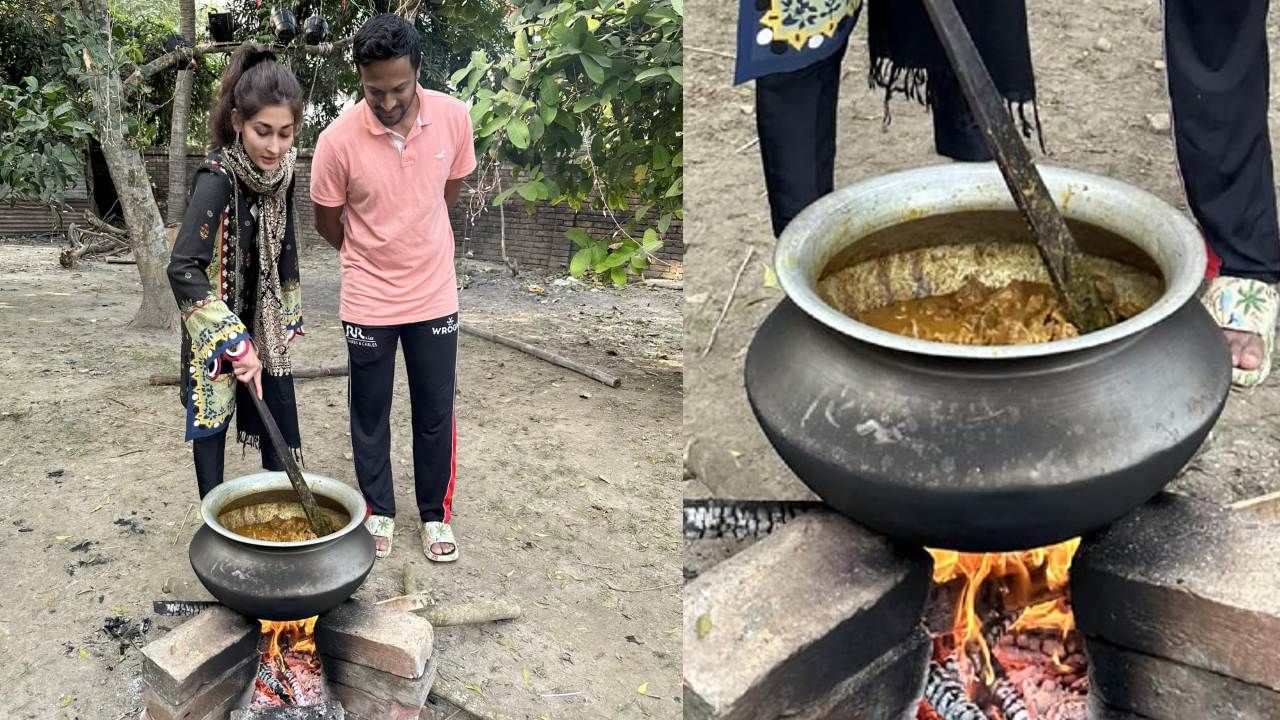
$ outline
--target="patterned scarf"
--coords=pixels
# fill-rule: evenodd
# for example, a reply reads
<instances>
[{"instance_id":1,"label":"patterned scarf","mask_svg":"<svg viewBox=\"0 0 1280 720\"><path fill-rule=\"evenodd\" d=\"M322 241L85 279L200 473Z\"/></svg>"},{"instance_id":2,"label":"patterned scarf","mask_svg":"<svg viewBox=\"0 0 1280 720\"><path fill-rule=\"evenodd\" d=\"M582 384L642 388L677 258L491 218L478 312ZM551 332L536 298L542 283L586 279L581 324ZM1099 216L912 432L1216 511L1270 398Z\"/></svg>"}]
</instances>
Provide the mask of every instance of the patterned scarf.
<instances>
[{"instance_id":1,"label":"patterned scarf","mask_svg":"<svg viewBox=\"0 0 1280 720\"><path fill-rule=\"evenodd\" d=\"M251 190L260 195L258 243L259 249L259 294L252 332L257 344L265 371L272 376L288 375L292 372L287 351L286 320L279 263L288 223L288 189L292 183L297 153L297 148L291 148L274 170L265 173L250 160L241 142L237 140L235 144L222 150L223 165Z\"/></svg>"}]
</instances>

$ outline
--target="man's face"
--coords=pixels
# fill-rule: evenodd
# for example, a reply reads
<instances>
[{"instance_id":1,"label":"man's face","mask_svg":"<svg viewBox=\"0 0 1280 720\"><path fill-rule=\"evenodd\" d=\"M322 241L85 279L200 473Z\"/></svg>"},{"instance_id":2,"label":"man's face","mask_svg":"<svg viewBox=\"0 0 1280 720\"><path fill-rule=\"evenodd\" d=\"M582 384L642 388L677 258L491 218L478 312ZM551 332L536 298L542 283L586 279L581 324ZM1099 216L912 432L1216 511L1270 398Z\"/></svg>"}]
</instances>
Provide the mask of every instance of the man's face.
<instances>
[{"instance_id":1,"label":"man's face","mask_svg":"<svg viewBox=\"0 0 1280 720\"><path fill-rule=\"evenodd\" d=\"M392 59L372 62L364 66L358 67L364 98L380 122L387 127L394 127L400 123L413 105L416 94L416 81L419 70L413 66L408 55Z\"/></svg>"}]
</instances>

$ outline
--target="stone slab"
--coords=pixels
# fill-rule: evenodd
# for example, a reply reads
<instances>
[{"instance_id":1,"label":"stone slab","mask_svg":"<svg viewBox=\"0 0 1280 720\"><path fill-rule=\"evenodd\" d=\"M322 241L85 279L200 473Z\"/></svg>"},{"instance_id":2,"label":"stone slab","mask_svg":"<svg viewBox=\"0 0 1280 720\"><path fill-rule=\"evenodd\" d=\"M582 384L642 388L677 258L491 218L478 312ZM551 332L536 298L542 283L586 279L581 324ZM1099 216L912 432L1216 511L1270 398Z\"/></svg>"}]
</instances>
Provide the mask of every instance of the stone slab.
<instances>
[{"instance_id":1,"label":"stone slab","mask_svg":"<svg viewBox=\"0 0 1280 720\"><path fill-rule=\"evenodd\" d=\"M181 705L170 704L156 693L148 683L144 683L142 697L151 720L203 720L215 718L224 720L237 700L249 686L257 665L257 657L251 653L244 657L243 661L229 670L213 683L203 686L189 699Z\"/></svg>"},{"instance_id":2,"label":"stone slab","mask_svg":"<svg viewBox=\"0 0 1280 720\"><path fill-rule=\"evenodd\" d=\"M1073 602L1077 623L1083 632L1116 645L1280 690L1280 524L1247 515L1235 514L1210 503L1164 493L1082 544L1071 569Z\"/></svg>"},{"instance_id":3,"label":"stone slab","mask_svg":"<svg viewBox=\"0 0 1280 720\"><path fill-rule=\"evenodd\" d=\"M436 676L438 663L434 656L430 659L422 676L416 679L410 679L330 656L324 655L323 659L326 675L330 681L359 689L380 700L392 700L407 706L421 708L425 702Z\"/></svg>"},{"instance_id":4,"label":"stone slab","mask_svg":"<svg viewBox=\"0 0 1280 720\"><path fill-rule=\"evenodd\" d=\"M931 635L922 627L918 627L904 642L894 647L853 676L839 685L819 703L787 717L799 720L898 720L915 717L917 708L923 693L929 659L932 651Z\"/></svg>"},{"instance_id":5,"label":"stone slab","mask_svg":"<svg viewBox=\"0 0 1280 720\"><path fill-rule=\"evenodd\" d=\"M694 720L772 717L788 709L808 706L904 640L919 623L930 582L931 561L923 549L902 547L833 513L813 513L794 520L687 584L683 591L683 656L685 717Z\"/></svg>"},{"instance_id":6,"label":"stone slab","mask_svg":"<svg viewBox=\"0 0 1280 720\"><path fill-rule=\"evenodd\" d=\"M433 641L433 628L427 620L407 612L396 611L374 605L350 601L344 603L320 618L317 624L317 645L326 653L343 660L411 679L422 677L432 653Z\"/></svg>"},{"instance_id":7,"label":"stone slab","mask_svg":"<svg viewBox=\"0 0 1280 720\"><path fill-rule=\"evenodd\" d=\"M187 703L203 685L216 681L234 666L253 654L259 634L257 627L244 617L225 607L218 606L209 608L143 648L142 678L158 696L171 706L181 706Z\"/></svg>"},{"instance_id":8,"label":"stone slab","mask_svg":"<svg viewBox=\"0 0 1280 720\"><path fill-rule=\"evenodd\" d=\"M379 699L363 690L336 683L330 683L330 688L339 699L348 712L352 720L418 720L422 706L414 707L406 706L391 700Z\"/></svg>"},{"instance_id":9,"label":"stone slab","mask_svg":"<svg viewBox=\"0 0 1280 720\"><path fill-rule=\"evenodd\" d=\"M1095 638L1087 638L1086 645L1089 656L1090 692L1099 701L1114 708L1139 714L1151 720L1262 720L1280 717L1280 693L1265 687L1168 660L1120 648Z\"/></svg>"}]
</instances>

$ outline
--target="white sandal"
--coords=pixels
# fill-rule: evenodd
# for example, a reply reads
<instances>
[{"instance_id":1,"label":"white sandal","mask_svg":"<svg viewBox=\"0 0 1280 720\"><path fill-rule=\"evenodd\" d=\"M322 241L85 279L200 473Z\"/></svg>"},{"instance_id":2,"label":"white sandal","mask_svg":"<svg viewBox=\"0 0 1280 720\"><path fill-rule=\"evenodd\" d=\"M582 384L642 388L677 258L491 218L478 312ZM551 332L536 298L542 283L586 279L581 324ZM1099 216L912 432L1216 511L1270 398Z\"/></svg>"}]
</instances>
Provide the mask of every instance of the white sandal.
<instances>
[{"instance_id":1,"label":"white sandal","mask_svg":"<svg viewBox=\"0 0 1280 720\"><path fill-rule=\"evenodd\" d=\"M1254 387L1266 380L1270 373L1275 342L1277 316L1280 312L1280 295L1275 288L1261 281L1244 278L1221 276L1213 279L1203 297L1202 302L1216 323L1223 329L1256 334L1262 339L1264 356L1259 367L1251 370L1232 368L1232 384L1243 387Z\"/></svg>"},{"instance_id":2,"label":"white sandal","mask_svg":"<svg viewBox=\"0 0 1280 720\"><path fill-rule=\"evenodd\" d=\"M364 524L366 528L375 539L375 556L380 559L388 557L391 553L394 530L394 518L376 515L370 515L366 519ZM385 550L377 550L377 538L386 538L387 546Z\"/></svg>"},{"instance_id":3,"label":"white sandal","mask_svg":"<svg viewBox=\"0 0 1280 720\"><path fill-rule=\"evenodd\" d=\"M456 561L458 557L458 546L453 534L450 524L442 522L423 522L422 527L422 542L423 552L430 561L443 563ZM453 549L449 553L440 554L432 553L431 546L438 543L452 545Z\"/></svg>"}]
</instances>

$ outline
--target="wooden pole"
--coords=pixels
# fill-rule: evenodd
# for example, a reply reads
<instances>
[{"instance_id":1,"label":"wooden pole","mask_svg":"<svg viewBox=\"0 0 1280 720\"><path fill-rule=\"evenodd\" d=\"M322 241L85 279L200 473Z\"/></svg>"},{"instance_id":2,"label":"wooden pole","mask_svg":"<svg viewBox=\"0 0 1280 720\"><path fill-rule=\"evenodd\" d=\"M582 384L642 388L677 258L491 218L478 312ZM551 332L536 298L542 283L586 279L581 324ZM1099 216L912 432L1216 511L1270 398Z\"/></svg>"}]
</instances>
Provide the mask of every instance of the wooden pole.
<instances>
[{"instance_id":1,"label":"wooden pole","mask_svg":"<svg viewBox=\"0 0 1280 720\"><path fill-rule=\"evenodd\" d=\"M462 332L516 349L539 358L558 366L572 370L595 380L615 389L621 385L621 379L600 369L585 365L550 351L504 336L463 324L461 328Z\"/></svg>"},{"instance_id":2,"label":"wooden pole","mask_svg":"<svg viewBox=\"0 0 1280 720\"><path fill-rule=\"evenodd\" d=\"M345 376L349 373L347 365L343 365L330 368L324 367L297 370L292 373L293 379L308 379L312 378ZM178 375L162 374L152 374L149 379L149 384L153 386L178 385L180 380Z\"/></svg>"}]
</instances>

